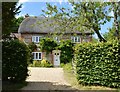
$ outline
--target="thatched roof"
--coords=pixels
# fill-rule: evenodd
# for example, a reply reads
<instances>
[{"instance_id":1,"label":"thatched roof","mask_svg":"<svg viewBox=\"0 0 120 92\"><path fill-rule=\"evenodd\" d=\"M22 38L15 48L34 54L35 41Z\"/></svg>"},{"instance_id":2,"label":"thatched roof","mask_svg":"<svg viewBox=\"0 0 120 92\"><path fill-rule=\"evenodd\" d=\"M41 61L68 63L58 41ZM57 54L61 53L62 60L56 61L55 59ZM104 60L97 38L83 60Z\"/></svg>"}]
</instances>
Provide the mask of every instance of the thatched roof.
<instances>
[{"instance_id":1,"label":"thatched roof","mask_svg":"<svg viewBox=\"0 0 120 92\"><path fill-rule=\"evenodd\" d=\"M50 26L50 23L51 25L54 21L55 22L55 21L49 18L48 20L48 18L40 17L28 17L24 19L20 25L19 30L18 28L18 33L54 33L55 32L59 33L62 32L58 29L60 31L56 31L56 28L58 28L58 25L55 23L53 23L55 24ZM72 32L69 30L70 31L66 30L66 33L74 33ZM82 33L78 31L73 31L78 34L78 33ZM92 33L88 31L87 31L84 33Z\"/></svg>"}]
</instances>

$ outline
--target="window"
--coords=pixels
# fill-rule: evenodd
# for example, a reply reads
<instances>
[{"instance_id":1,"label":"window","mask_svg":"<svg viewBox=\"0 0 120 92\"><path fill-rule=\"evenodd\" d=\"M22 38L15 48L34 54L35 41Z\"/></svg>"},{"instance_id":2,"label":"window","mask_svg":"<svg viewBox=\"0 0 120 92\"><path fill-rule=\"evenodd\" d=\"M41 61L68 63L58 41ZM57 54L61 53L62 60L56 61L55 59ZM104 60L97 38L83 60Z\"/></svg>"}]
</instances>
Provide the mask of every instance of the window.
<instances>
[{"instance_id":1,"label":"window","mask_svg":"<svg viewBox=\"0 0 120 92\"><path fill-rule=\"evenodd\" d=\"M71 38L72 42L80 42L80 37L78 36L72 36Z\"/></svg>"},{"instance_id":2,"label":"window","mask_svg":"<svg viewBox=\"0 0 120 92\"><path fill-rule=\"evenodd\" d=\"M89 37L86 36L85 38L84 36L82 42L89 42Z\"/></svg>"},{"instance_id":3,"label":"window","mask_svg":"<svg viewBox=\"0 0 120 92\"><path fill-rule=\"evenodd\" d=\"M42 58L42 53L40 52L32 52L33 56L33 60L41 60Z\"/></svg>"},{"instance_id":4,"label":"window","mask_svg":"<svg viewBox=\"0 0 120 92\"><path fill-rule=\"evenodd\" d=\"M40 41L41 36L32 36L32 42L39 43Z\"/></svg>"}]
</instances>

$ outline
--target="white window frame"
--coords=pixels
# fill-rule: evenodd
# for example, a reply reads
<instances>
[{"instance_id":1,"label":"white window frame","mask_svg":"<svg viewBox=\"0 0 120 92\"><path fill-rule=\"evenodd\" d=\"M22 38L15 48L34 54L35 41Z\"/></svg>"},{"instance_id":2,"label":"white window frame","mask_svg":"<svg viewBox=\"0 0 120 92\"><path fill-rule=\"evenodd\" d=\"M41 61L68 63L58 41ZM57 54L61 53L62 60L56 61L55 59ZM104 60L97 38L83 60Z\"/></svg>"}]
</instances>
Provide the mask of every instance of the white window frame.
<instances>
[{"instance_id":1,"label":"white window frame","mask_svg":"<svg viewBox=\"0 0 120 92\"><path fill-rule=\"evenodd\" d=\"M80 36L72 36L71 39L72 42L76 43L80 43L81 41L81 40Z\"/></svg>"},{"instance_id":2,"label":"white window frame","mask_svg":"<svg viewBox=\"0 0 120 92\"><path fill-rule=\"evenodd\" d=\"M32 42L39 43L40 42L40 38L43 36L32 36Z\"/></svg>"},{"instance_id":3,"label":"white window frame","mask_svg":"<svg viewBox=\"0 0 120 92\"><path fill-rule=\"evenodd\" d=\"M33 56L33 60L42 60L42 52L32 52ZM40 59L39 54L41 54L41 58ZM36 59L36 55L37 53L37 57Z\"/></svg>"},{"instance_id":4,"label":"white window frame","mask_svg":"<svg viewBox=\"0 0 120 92\"><path fill-rule=\"evenodd\" d=\"M87 37L83 37L82 42L89 42L89 37L85 36Z\"/></svg>"}]
</instances>

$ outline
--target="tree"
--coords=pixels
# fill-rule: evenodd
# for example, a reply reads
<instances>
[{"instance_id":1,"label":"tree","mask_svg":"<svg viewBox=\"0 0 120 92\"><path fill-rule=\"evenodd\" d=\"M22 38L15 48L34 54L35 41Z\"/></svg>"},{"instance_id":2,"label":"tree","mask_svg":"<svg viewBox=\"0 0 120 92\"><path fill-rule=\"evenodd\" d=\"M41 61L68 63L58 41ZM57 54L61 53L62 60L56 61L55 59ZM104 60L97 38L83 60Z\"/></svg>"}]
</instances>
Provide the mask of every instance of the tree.
<instances>
[{"instance_id":1,"label":"tree","mask_svg":"<svg viewBox=\"0 0 120 92\"><path fill-rule=\"evenodd\" d=\"M13 28L15 25L14 21L15 17L15 15L20 13L20 10L18 9L20 9L22 5L21 5L17 7L17 2L2 2L2 29L3 37L4 39L5 35L9 35L10 33L14 31Z\"/></svg>"},{"instance_id":2,"label":"tree","mask_svg":"<svg viewBox=\"0 0 120 92\"><path fill-rule=\"evenodd\" d=\"M106 7L112 3L108 3L92 2L75 2L72 0L73 1L69 1L72 5L73 6L73 10L63 8L59 8L59 10L55 5L53 6L47 3L47 9L49 10L45 11L44 10L42 11L46 13L45 14L49 15L50 17L53 16L55 20L58 20L57 24L59 22L60 25L62 25L62 29L71 29L71 31L75 30L84 31L89 30L87 29L94 31L97 35L100 41L102 41L106 42L106 41L102 36L99 31L100 31L101 27L100 26L104 24L108 21L110 21L111 17L112 16L108 16L109 11L105 8L109 8L110 7ZM59 21L59 19L62 19L62 21Z\"/></svg>"},{"instance_id":3,"label":"tree","mask_svg":"<svg viewBox=\"0 0 120 92\"><path fill-rule=\"evenodd\" d=\"M112 7L114 14L114 19L115 31L117 38L120 39L120 1L118 2L114 2L112 3Z\"/></svg>"},{"instance_id":4,"label":"tree","mask_svg":"<svg viewBox=\"0 0 120 92\"><path fill-rule=\"evenodd\" d=\"M103 35L106 40L110 40L115 39L115 29L116 31L115 26L111 27L113 28L109 28L109 31L104 34Z\"/></svg>"},{"instance_id":5,"label":"tree","mask_svg":"<svg viewBox=\"0 0 120 92\"><path fill-rule=\"evenodd\" d=\"M11 32L18 32L18 29L21 23L24 19L24 17L22 16L18 18L16 18L13 20L14 24L13 28L12 29L13 31Z\"/></svg>"}]
</instances>

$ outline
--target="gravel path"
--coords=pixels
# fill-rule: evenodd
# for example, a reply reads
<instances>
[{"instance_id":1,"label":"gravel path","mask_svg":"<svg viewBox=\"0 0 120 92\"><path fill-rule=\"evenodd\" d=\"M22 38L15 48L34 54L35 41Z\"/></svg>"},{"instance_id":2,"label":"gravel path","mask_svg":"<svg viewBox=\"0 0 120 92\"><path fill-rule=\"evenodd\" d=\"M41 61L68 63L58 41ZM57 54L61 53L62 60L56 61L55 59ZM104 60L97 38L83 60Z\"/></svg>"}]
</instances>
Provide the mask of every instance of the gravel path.
<instances>
[{"instance_id":1,"label":"gravel path","mask_svg":"<svg viewBox=\"0 0 120 92\"><path fill-rule=\"evenodd\" d=\"M30 72L29 70L29 72L30 76L28 77L26 81L28 82L28 85L25 87L21 89L23 90L76 90L70 87L72 86L68 83L66 81L64 78L63 72L63 68L41 68L33 67L29 67Z\"/></svg>"}]
</instances>

